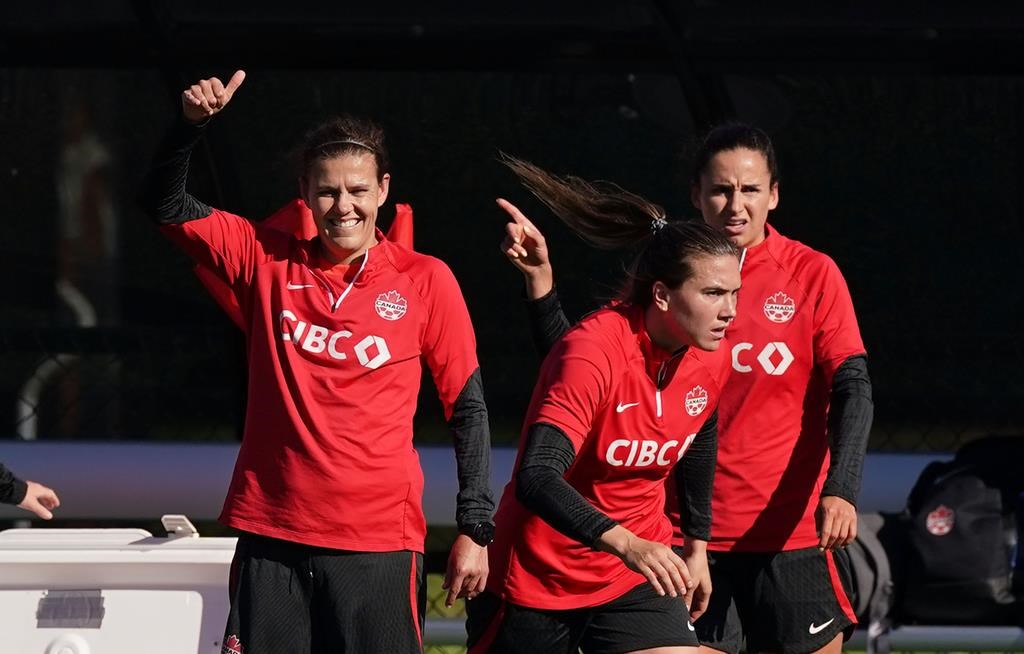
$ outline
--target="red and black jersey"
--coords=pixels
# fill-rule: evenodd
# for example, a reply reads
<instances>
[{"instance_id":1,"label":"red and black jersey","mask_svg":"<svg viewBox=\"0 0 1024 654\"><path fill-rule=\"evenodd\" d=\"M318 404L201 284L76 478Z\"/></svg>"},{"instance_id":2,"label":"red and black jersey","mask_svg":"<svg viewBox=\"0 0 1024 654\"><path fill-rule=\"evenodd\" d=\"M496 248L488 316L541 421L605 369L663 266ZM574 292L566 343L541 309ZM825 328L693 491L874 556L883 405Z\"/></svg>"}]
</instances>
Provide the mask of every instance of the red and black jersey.
<instances>
[{"instance_id":1,"label":"red and black jersey","mask_svg":"<svg viewBox=\"0 0 1024 654\"><path fill-rule=\"evenodd\" d=\"M710 550L775 551L812 547L818 543L814 514L830 460L826 424L832 376L849 357L865 354L849 291L839 269L830 258L767 227L767 239L746 251L742 269L742 287L736 318L728 330L732 375L723 393L719 409L719 452L713 490Z\"/></svg>"},{"instance_id":2,"label":"red and black jersey","mask_svg":"<svg viewBox=\"0 0 1024 654\"><path fill-rule=\"evenodd\" d=\"M546 357L524 425L519 460L531 425L548 423L567 435L576 451L576 458L564 476L567 482L599 510L640 537L668 544L673 530L665 513L665 480L715 409L729 368L727 347L711 353L692 348L674 356L655 347L647 336L641 308L618 306L594 312L568 333ZM518 502L514 478L506 487L496 516L497 534L490 550L489 588L518 605L544 609L563 609L597 605L616 598L645 579L627 568L616 556L594 550L558 531Z\"/></svg>"},{"instance_id":3,"label":"red and black jersey","mask_svg":"<svg viewBox=\"0 0 1024 654\"><path fill-rule=\"evenodd\" d=\"M426 526L421 505L423 477L412 442L412 421L421 379L421 358L429 365L447 417L478 368L474 334L464 300L452 273L440 260L404 249L377 232L378 245L369 250L362 265L332 267L320 258L318 240L301 240L216 209L204 217L162 226L162 230L198 262L228 285L241 311L248 349L249 381L245 434L220 520L230 526L265 536L330 548L366 551L422 550ZM487 519L488 509L475 519Z\"/></svg>"}]
</instances>

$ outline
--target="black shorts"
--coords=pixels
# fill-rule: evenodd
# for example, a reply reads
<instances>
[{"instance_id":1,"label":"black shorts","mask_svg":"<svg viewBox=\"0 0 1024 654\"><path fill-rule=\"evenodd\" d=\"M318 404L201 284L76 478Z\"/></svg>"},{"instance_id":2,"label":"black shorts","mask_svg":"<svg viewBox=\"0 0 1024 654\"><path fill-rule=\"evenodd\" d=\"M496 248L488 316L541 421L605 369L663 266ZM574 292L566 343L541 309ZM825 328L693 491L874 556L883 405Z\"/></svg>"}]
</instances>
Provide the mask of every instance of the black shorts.
<instances>
[{"instance_id":1,"label":"black shorts","mask_svg":"<svg viewBox=\"0 0 1024 654\"><path fill-rule=\"evenodd\" d=\"M739 652L745 635L747 651L768 651L796 654L812 652L825 646L842 632L848 637L856 623L850 599L849 561L845 551L823 552L813 548L776 553L708 552L713 589L708 609L695 623L701 644L732 654Z\"/></svg>"},{"instance_id":2,"label":"black shorts","mask_svg":"<svg viewBox=\"0 0 1024 654\"><path fill-rule=\"evenodd\" d=\"M229 595L231 602L222 654L269 654L318 652L347 653L418 654L422 652L422 627L425 608L425 591L422 554L407 551L372 553L337 550L315 547L243 533L239 538L231 568Z\"/></svg>"},{"instance_id":3,"label":"black shorts","mask_svg":"<svg viewBox=\"0 0 1024 654\"><path fill-rule=\"evenodd\" d=\"M645 582L616 599L596 607L568 610L544 610L527 608L504 601L491 592L485 592L467 604L468 654L575 654L578 647L585 654L617 654L656 647L679 646L697 646L698 642L683 598L659 597L650 585Z\"/></svg>"}]
</instances>

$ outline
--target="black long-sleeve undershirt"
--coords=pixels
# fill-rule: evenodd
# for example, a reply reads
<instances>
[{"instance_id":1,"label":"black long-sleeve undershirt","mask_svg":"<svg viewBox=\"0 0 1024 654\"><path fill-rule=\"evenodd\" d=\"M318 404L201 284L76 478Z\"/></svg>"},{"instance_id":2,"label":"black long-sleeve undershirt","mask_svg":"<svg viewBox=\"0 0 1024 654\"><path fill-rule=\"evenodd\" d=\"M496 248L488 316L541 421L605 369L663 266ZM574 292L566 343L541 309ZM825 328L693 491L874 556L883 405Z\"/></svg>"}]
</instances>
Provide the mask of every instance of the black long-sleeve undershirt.
<instances>
[{"instance_id":1,"label":"black long-sleeve undershirt","mask_svg":"<svg viewBox=\"0 0 1024 654\"><path fill-rule=\"evenodd\" d=\"M452 415L448 422L453 438L459 486L456 504L456 521L460 528L490 520L494 510L494 500L489 486L490 474L490 436L488 416L480 370L478 367L472 374L453 404Z\"/></svg>"},{"instance_id":2,"label":"black long-sleeve undershirt","mask_svg":"<svg viewBox=\"0 0 1024 654\"><path fill-rule=\"evenodd\" d=\"M705 422L694 441L674 470L680 513L681 528L684 534L694 539L707 541L710 537L712 489L718 450L717 426L718 414L717 409Z\"/></svg>"},{"instance_id":3,"label":"black long-sleeve undershirt","mask_svg":"<svg viewBox=\"0 0 1024 654\"><path fill-rule=\"evenodd\" d=\"M167 132L158 147L137 199L144 212L158 224L171 224L185 222L207 216L213 209L187 193L186 189L191 152L204 134L206 123L191 125L180 116Z\"/></svg>"},{"instance_id":4,"label":"black long-sleeve undershirt","mask_svg":"<svg viewBox=\"0 0 1024 654\"><path fill-rule=\"evenodd\" d=\"M526 305L531 332L536 348L542 359L548 353L553 345L570 329L571 325L562 308L556 291L553 287L545 296L534 300L529 300Z\"/></svg>"},{"instance_id":5,"label":"black long-sleeve undershirt","mask_svg":"<svg viewBox=\"0 0 1024 654\"><path fill-rule=\"evenodd\" d=\"M7 468L2 464L0 464L0 503L11 504L16 505L21 503L25 498L27 494L27 483L18 478Z\"/></svg>"},{"instance_id":6,"label":"black long-sleeve undershirt","mask_svg":"<svg viewBox=\"0 0 1024 654\"><path fill-rule=\"evenodd\" d=\"M830 465L820 495L840 497L855 505L861 488L863 467L873 416L872 386L868 372L866 355L860 355L849 358L840 365L833 377L828 422Z\"/></svg>"},{"instance_id":7,"label":"black long-sleeve undershirt","mask_svg":"<svg viewBox=\"0 0 1024 654\"><path fill-rule=\"evenodd\" d=\"M561 429L546 423L536 423L530 427L527 437L527 443L516 476L516 498L527 508L535 513L561 533L585 545L593 546L601 535L618 523L592 505L574 488L565 480L564 475L575 459L575 451L569 438Z\"/></svg>"}]
</instances>

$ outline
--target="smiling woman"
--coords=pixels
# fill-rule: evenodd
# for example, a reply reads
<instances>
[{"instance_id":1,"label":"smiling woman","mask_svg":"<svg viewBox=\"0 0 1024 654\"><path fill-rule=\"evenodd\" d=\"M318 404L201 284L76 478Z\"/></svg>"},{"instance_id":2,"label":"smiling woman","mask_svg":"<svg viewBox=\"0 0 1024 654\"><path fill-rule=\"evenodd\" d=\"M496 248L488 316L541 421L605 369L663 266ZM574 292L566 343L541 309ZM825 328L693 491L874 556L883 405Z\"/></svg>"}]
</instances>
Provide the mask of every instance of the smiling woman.
<instances>
[{"instance_id":1,"label":"smiling woman","mask_svg":"<svg viewBox=\"0 0 1024 654\"><path fill-rule=\"evenodd\" d=\"M449 602L481 593L487 577L486 550L493 502L489 487L489 432L473 329L459 286L445 263L392 242L376 227L377 211L386 199L390 181L383 131L370 121L343 115L310 131L302 148L298 187L317 228L313 238L299 238L206 205L185 192L190 154L212 116L223 111L246 77L239 70L226 85L216 78L201 80L182 93L182 118L171 128L147 178L144 204L163 232L233 293L246 336L250 383L244 436L220 521L240 531L229 588L231 607L224 642L237 642L239 651L335 651L340 646L363 652L421 652L425 603L423 477L411 439L423 361L432 372L454 438L459 480L455 516L461 532L452 547L445 581Z\"/></svg>"},{"instance_id":2,"label":"smiling woman","mask_svg":"<svg viewBox=\"0 0 1024 654\"><path fill-rule=\"evenodd\" d=\"M347 154L331 158L326 158L317 162L302 181L302 195L312 212L326 259L335 264L349 264L378 243L375 237L377 212L387 198L389 175L385 174L379 184L376 178L376 166L372 157L367 155Z\"/></svg>"},{"instance_id":3,"label":"smiling woman","mask_svg":"<svg viewBox=\"0 0 1024 654\"><path fill-rule=\"evenodd\" d=\"M390 177L383 130L372 122L350 116L340 116L312 130L304 140L299 183L301 195L312 212L325 257L333 264L350 264L378 242L375 237L377 212L387 199Z\"/></svg>"}]
</instances>

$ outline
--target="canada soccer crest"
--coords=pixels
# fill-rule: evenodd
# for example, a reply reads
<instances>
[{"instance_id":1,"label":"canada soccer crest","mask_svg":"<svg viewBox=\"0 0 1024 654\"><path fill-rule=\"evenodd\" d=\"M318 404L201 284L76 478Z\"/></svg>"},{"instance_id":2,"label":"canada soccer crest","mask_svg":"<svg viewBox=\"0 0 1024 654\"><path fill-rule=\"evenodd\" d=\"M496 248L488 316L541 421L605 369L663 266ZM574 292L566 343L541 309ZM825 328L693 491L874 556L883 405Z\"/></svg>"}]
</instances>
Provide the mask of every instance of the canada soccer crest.
<instances>
[{"instance_id":1,"label":"canada soccer crest","mask_svg":"<svg viewBox=\"0 0 1024 654\"><path fill-rule=\"evenodd\" d=\"M926 516L926 528L932 535L941 536L948 534L953 528L955 521L955 512L944 505L940 505Z\"/></svg>"},{"instance_id":2,"label":"canada soccer crest","mask_svg":"<svg viewBox=\"0 0 1024 654\"><path fill-rule=\"evenodd\" d=\"M698 385L686 394L685 401L685 406L687 413L691 416L696 416L702 413L706 407L708 402L708 392L699 385Z\"/></svg>"},{"instance_id":3,"label":"canada soccer crest","mask_svg":"<svg viewBox=\"0 0 1024 654\"><path fill-rule=\"evenodd\" d=\"M795 301L783 292L779 291L767 298L764 304L763 309L765 316L771 321L777 323L783 323L789 321L794 315L796 310Z\"/></svg>"},{"instance_id":4,"label":"canada soccer crest","mask_svg":"<svg viewBox=\"0 0 1024 654\"><path fill-rule=\"evenodd\" d=\"M237 635L232 634L226 638L222 647L222 654L243 654L244 649Z\"/></svg>"},{"instance_id":5,"label":"canada soccer crest","mask_svg":"<svg viewBox=\"0 0 1024 654\"><path fill-rule=\"evenodd\" d=\"M405 315L408 305L407 300L403 297L395 290L391 290L378 296L375 302L375 308L378 314L384 319L393 321L399 319Z\"/></svg>"}]
</instances>

